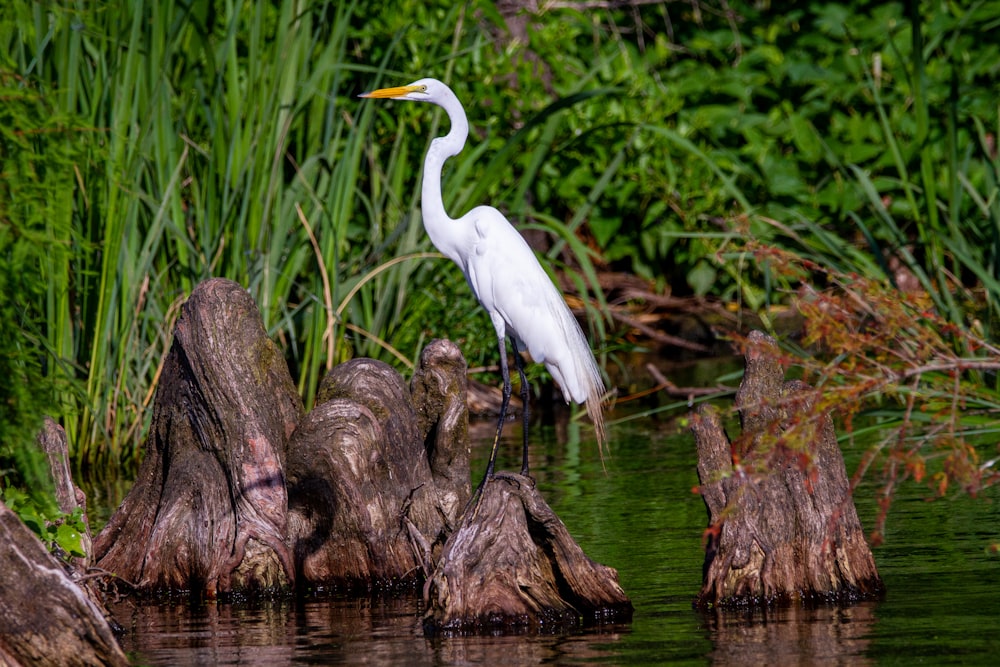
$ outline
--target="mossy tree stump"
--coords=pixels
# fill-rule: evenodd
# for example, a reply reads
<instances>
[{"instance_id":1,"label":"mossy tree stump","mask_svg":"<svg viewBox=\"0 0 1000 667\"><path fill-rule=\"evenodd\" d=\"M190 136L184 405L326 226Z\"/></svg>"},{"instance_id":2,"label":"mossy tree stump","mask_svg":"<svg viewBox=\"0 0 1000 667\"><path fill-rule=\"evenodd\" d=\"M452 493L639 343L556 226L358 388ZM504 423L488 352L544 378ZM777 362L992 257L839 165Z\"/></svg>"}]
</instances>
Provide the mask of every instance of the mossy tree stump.
<instances>
[{"instance_id":1,"label":"mossy tree stump","mask_svg":"<svg viewBox=\"0 0 1000 667\"><path fill-rule=\"evenodd\" d=\"M756 331L749 334L745 375L736 397L743 435L731 442L723 428L719 412L708 405L700 407L692 425L697 447L700 489L709 513L703 584L695 603L702 607L764 605L778 602L849 601L881 595L884 590L852 499L850 486L830 413L816 414L817 391L800 381L785 382L776 342L764 334Z\"/></svg>"}]
</instances>

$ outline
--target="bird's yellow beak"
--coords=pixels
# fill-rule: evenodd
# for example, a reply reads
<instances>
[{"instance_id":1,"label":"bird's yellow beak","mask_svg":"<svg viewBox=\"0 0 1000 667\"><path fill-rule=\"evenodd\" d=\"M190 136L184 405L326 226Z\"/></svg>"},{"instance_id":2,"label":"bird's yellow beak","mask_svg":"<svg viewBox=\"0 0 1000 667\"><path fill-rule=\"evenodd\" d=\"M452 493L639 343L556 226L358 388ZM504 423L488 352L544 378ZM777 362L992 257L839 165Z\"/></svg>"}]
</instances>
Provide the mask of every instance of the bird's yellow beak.
<instances>
[{"instance_id":1,"label":"bird's yellow beak","mask_svg":"<svg viewBox=\"0 0 1000 667\"><path fill-rule=\"evenodd\" d=\"M410 93L419 91L424 87L413 85L402 86L379 89L374 91L360 94L359 97L364 98L387 99L393 99L402 98Z\"/></svg>"}]
</instances>

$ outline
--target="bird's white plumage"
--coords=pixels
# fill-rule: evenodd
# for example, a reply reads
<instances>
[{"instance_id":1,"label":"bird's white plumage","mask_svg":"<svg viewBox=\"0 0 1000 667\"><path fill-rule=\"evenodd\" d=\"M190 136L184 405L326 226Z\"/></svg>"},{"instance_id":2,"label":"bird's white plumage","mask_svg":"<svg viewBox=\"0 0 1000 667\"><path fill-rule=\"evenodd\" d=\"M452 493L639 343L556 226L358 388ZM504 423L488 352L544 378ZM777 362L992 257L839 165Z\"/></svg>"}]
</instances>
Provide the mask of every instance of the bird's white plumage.
<instances>
[{"instance_id":1,"label":"bird's white plumage","mask_svg":"<svg viewBox=\"0 0 1000 667\"><path fill-rule=\"evenodd\" d=\"M510 336L518 349L527 349L533 360L546 366L560 388L566 401L584 404L595 425L599 443L604 443L602 402L605 389L601 374L584 335L561 294L539 263L534 253L520 234L496 208L481 205L458 219L451 219L445 211L441 195L441 173L444 161L462 151L468 135L468 122L461 103L448 86L434 79L422 79L406 86L378 90L362 96L427 102L440 106L447 112L451 125L448 135L433 140L425 158L421 197L423 224L433 244L460 267L475 295L490 317L502 346L504 335Z\"/></svg>"},{"instance_id":2,"label":"bird's white plumage","mask_svg":"<svg viewBox=\"0 0 1000 667\"><path fill-rule=\"evenodd\" d=\"M584 336L563 298L537 260L533 252L523 238L495 208L479 207L456 222L473 222L478 236L463 272L482 306L492 315L498 336L509 334L521 349L527 349L533 360L546 366L560 387L567 402L586 403L598 382L603 394L603 383Z\"/></svg>"}]
</instances>

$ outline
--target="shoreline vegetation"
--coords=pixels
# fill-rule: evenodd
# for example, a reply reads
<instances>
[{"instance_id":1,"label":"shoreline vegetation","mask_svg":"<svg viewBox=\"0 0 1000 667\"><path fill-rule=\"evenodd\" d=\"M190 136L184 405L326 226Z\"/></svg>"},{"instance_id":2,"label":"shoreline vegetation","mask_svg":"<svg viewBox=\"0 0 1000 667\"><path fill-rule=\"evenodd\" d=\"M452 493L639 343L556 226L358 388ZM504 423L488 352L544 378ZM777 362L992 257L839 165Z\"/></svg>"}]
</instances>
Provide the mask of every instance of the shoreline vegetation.
<instances>
[{"instance_id":1,"label":"shoreline vegetation","mask_svg":"<svg viewBox=\"0 0 1000 667\"><path fill-rule=\"evenodd\" d=\"M687 2L633 3L612 10L565 2L535 12L519 3L385 3L287 2L231 5L150 1L64 8L16 0L0 11L0 174L0 372L10 379L0 391L0 491L21 516L56 512L31 444L47 413L66 429L76 470L136 469L158 381L181 303L209 277L230 278L249 290L309 407L327 370L348 359L369 355L408 374L427 339L456 340L472 367L489 369L494 348L489 320L477 310L458 270L433 252L420 225L418 183L421 157L447 118L359 103L357 92L433 75L460 89L473 126L469 146L444 175L445 203L456 214L486 201L502 209L529 239L580 315L609 375L616 375L632 352L666 348L670 355L699 355L676 342L734 346L752 325L774 330L777 312L793 312L802 327L781 338L785 363L835 400L845 446L863 449L854 479L877 474L885 483L884 522L897 483L925 483L936 493L979 493L994 483L1000 397L994 339L1000 293L1000 156L997 149L998 4L817 2L792 8L746 3ZM623 396L663 384L651 376L618 388ZM707 338L691 339L691 320L710 322Z\"/></svg>"}]
</instances>

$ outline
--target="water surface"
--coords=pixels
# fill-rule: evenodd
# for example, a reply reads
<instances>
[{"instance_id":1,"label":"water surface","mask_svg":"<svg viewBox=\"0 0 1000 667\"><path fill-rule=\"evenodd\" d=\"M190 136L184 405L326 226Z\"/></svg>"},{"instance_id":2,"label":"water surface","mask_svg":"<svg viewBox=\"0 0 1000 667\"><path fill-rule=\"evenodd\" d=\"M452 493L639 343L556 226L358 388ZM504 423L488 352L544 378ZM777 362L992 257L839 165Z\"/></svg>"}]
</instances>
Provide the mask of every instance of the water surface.
<instances>
[{"instance_id":1,"label":"water surface","mask_svg":"<svg viewBox=\"0 0 1000 667\"><path fill-rule=\"evenodd\" d=\"M701 582L701 534L707 518L703 502L691 489L697 484L693 438L675 423L646 418L613 426L611 456L602 461L585 427L534 428L532 471L544 496L590 558L616 568L635 609L632 623L551 634L490 637L425 638L419 621L423 610L417 593L359 599L333 596L263 602L133 605L124 600L113 609L127 631L122 644L137 665L187 665L403 664L408 665L601 664L781 665L992 664L1000 653L1000 559L988 549L1000 533L997 493L981 499L958 498L927 502L924 487L904 487L890 513L885 544L873 551L888 592L885 600L852 606L701 614L690 606ZM872 483L857 491L857 506L867 530L871 527L877 487ZM506 436L502 454L506 468L519 467L519 434L515 426ZM485 428L477 455L484 457L490 430ZM858 453L847 451L849 470ZM473 464L477 472L486 462L480 459Z\"/></svg>"}]
</instances>

